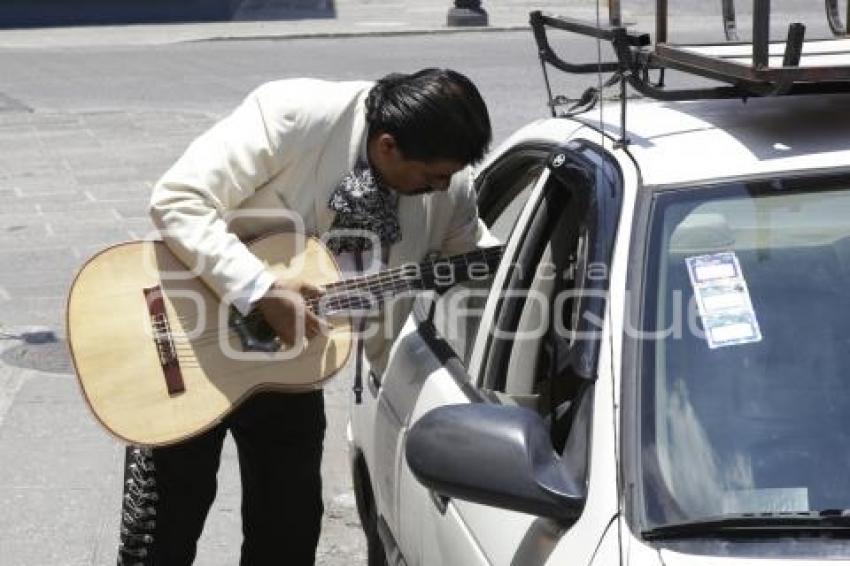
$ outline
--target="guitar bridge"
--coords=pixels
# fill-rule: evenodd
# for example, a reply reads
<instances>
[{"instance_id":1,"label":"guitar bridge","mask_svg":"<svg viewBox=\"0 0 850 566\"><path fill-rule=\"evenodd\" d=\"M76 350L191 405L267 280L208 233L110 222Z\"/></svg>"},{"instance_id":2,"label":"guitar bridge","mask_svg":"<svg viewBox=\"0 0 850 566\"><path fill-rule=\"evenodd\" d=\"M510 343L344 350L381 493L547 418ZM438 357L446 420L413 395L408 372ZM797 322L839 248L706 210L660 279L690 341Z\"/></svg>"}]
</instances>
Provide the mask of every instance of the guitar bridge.
<instances>
[{"instance_id":1,"label":"guitar bridge","mask_svg":"<svg viewBox=\"0 0 850 566\"><path fill-rule=\"evenodd\" d=\"M152 329L152 336L156 346L168 393L172 396L185 391L185 387L176 348L162 297L162 291L160 285L143 289L148 308Z\"/></svg>"}]
</instances>

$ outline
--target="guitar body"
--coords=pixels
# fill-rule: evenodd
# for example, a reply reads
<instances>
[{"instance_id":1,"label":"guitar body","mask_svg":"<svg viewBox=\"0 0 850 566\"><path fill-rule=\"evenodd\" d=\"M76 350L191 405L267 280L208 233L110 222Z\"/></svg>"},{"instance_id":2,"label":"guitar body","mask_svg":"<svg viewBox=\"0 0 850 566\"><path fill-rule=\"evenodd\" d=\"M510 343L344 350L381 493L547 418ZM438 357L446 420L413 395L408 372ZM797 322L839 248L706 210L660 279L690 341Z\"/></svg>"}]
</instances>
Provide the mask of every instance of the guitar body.
<instances>
[{"instance_id":1,"label":"guitar body","mask_svg":"<svg viewBox=\"0 0 850 566\"><path fill-rule=\"evenodd\" d=\"M316 389L346 364L352 347L350 320L340 316L330 319L334 326L326 336L315 337L301 353L246 351L240 337L228 325L229 309L160 242L121 243L93 256L76 277L69 294L67 314L68 340L78 379L93 413L108 430L125 441L138 445L161 446L179 442L211 428L252 394L263 389L293 392ZM318 240L290 234L275 234L253 242L249 247L277 276L296 277L315 284L339 282L339 271L332 256Z\"/></svg>"}]
</instances>

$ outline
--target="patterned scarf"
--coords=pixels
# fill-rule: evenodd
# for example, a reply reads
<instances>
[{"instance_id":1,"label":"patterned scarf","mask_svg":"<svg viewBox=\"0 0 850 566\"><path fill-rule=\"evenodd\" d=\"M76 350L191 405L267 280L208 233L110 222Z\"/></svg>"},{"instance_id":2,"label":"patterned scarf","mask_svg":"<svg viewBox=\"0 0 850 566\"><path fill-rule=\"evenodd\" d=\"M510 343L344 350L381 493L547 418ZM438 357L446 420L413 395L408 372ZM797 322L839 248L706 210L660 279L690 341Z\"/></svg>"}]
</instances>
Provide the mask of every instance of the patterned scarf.
<instances>
[{"instance_id":1,"label":"patterned scarf","mask_svg":"<svg viewBox=\"0 0 850 566\"><path fill-rule=\"evenodd\" d=\"M329 209L336 213L330 230L331 236L328 240L328 247L333 253L366 251L371 249L375 237L384 245L395 243L401 239L401 232L398 216L398 194L386 188L377 180L371 169L366 163L359 161L355 167L331 193L328 203ZM350 234L333 237L334 230L356 230L365 232L369 237L360 237Z\"/></svg>"}]
</instances>

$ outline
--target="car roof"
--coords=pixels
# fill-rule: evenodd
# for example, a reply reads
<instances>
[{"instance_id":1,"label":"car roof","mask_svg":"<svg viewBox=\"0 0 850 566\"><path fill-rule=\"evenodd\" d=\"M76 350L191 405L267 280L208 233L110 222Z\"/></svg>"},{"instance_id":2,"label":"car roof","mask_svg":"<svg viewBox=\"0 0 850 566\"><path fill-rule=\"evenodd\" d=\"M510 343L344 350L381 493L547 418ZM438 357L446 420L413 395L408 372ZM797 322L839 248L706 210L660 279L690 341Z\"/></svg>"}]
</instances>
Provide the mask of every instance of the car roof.
<instances>
[{"instance_id":1,"label":"car roof","mask_svg":"<svg viewBox=\"0 0 850 566\"><path fill-rule=\"evenodd\" d=\"M677 185L748 176L843 168L850 172L850 95L807 95L736 100L716 100L673 102L630 100L627 106L628 151L636 163L644 186ZM621 135L619 102L606 101L604 105L573 119L555 118L534 123L508 140L507 146L529 138L564 139L575 131L575 120L618 141ZM592 138L586 130L581 135Z\"/></svg>"}]
</instances>

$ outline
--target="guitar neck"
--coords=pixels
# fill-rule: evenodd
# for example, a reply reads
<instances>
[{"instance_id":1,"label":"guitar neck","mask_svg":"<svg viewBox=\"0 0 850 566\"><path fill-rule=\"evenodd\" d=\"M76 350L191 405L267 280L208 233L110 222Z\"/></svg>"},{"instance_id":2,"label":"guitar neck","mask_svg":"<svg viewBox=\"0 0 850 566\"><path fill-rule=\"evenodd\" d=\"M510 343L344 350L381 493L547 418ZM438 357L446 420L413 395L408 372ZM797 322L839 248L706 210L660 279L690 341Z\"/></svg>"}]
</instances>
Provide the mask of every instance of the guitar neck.
<instances>
[{"instance_id":1,"label":"guitar neck","mask_svg":"<svg viewBox=\"0 0 850 566\"><path fill-rule=\"evenodd\" d=\"M351 310L364 310L381 304L392 297L413 291L432 290L443 291L461 282L489 278L498 265L504 250L504 246L495 246L449 257L418 263L410 263L374 274L353 277L325 286L325 296L311 302L310 307L323 314Z\"/></svg>"}]
</instances>

